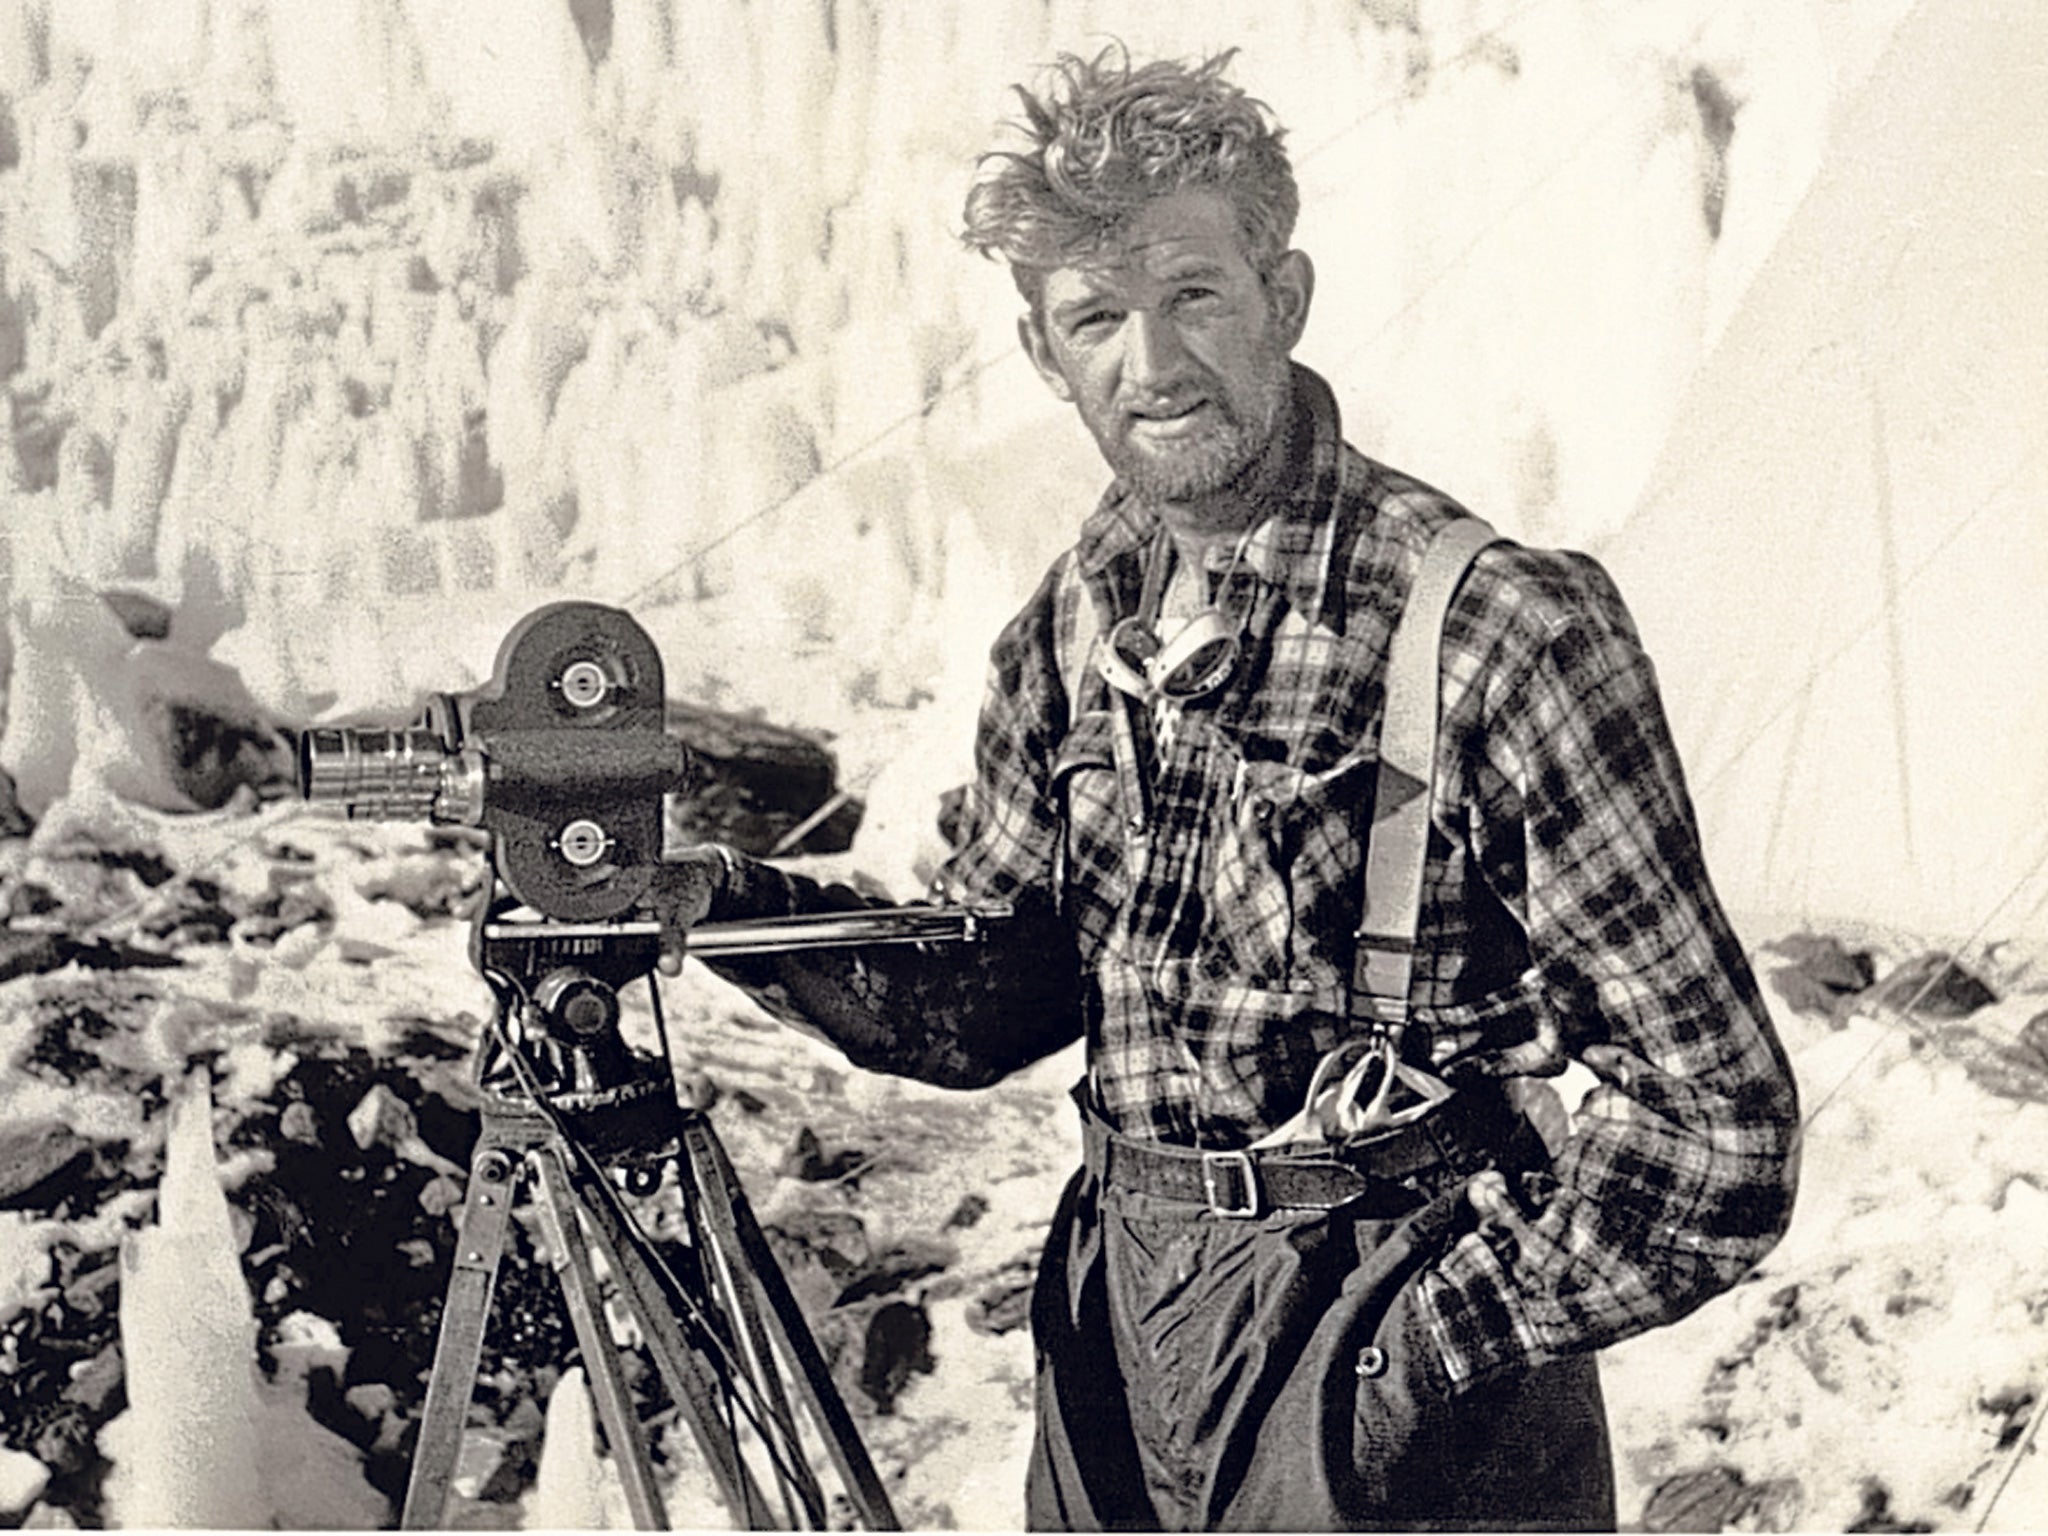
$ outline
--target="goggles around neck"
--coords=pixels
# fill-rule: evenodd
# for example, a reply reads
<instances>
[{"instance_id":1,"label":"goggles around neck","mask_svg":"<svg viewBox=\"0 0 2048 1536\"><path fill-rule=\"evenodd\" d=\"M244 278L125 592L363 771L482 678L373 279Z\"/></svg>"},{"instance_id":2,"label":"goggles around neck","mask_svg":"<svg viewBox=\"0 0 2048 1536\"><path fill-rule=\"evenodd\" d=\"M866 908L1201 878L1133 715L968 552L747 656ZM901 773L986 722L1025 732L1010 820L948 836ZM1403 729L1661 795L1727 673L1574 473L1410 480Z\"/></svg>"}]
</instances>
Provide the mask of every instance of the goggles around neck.
<instances>
[{"instance_id":1,"label":"goggles around neck","mask_svg":"<svg viewBox=\"0 0 2048 1536\"><path fill-rule=\"evenodd\" d=\"M1252 530L1248 527L1238 540L1214 601L1179 627L1170 639L1161 639L1156 622L1173 553L1169 534L1162 527L1150 551L1138 612L1119 620L1109 632L1098 656L1098 671L1117 690L1146 704L1164 700L1181 703L1203 699L1223 688L1237 670L1249 604L1234 615L1226 611Z\"/></svg>"}]
</instances>

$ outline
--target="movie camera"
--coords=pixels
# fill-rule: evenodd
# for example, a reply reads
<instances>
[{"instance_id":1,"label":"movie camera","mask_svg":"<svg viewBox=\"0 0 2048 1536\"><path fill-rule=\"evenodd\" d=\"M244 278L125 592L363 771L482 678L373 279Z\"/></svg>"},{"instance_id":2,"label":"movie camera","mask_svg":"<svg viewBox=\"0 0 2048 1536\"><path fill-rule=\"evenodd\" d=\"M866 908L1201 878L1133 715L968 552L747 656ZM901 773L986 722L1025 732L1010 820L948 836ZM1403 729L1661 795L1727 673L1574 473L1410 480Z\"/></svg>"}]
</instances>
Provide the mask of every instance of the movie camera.
<instances>
[{"instance_id":1,"label":"movie camera","mask_svg":"<svg viewBox=\"0 0 2048 1536\"><path fill-rule=\"evenodd\" d=\"M421 819L487 833L494 879L473 920L470 954L496 1002L475 1063L484 1105L401 1524L410 1529L443 1526L513 1204L524 1189L537 1205L606 1438L637 1525L667 1525L650 1450L605 1304L622 1308L689 1427L735 1521L753 1528L822 1527L848 1512L868 1529L895 1529L895 1513L707 1117L678 1098L655 970L663 934L652 904L661 870L665 796L689 793L697 772L685 744L665 732L665 675L659 650L630 614L594 603L564 601L530 613L504 639L490 684L472 694L435 696L417 723L403 729L333 728L303 732L297 754L302 795L355 818ZM835 945L976 940L1000 910L914 906L695 927L689 949L706 957ZM688 1248L667 1256L643 1234L628 1200L655 1196L673 1178ZM659 1053L631 1049L621 1033L621 989L647 976ZM816 1462L836 1472L843 1507L829 1504ZM806 1409L810 1438L792 1411L792 1397Z\"/></svg>"}]
</instances>

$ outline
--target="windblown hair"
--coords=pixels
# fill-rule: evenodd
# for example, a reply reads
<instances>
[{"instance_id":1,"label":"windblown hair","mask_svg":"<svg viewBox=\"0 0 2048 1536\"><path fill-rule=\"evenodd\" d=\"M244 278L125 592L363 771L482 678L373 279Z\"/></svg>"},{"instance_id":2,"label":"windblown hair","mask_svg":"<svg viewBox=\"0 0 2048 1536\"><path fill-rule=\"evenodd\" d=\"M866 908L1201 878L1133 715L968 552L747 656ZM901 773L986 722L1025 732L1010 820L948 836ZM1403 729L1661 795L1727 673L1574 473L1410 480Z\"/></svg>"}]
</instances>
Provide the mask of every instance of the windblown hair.
<instances>
[{"instance_id":1,"label":"windblown hair","mask_svg":"<svg viewBox=\"0 0 2048 1536\"><path fill-rule=\"evenodd\" d=\"M1267 107L1224 78L1235 48L1193 65L1163 59L1134 66L1121 46L1111 46L1089 60L1063 54L1052 67L1052 85L1041 97L1018 85L1025 119L1015 125L1031 141L1028 150L995 150L981 157L981 172L966 201L964 241L973 250L1006 260L1021 293L1036 306L1047 272L1099 252L1128 217L1152 198L1191 188L1211 188L1230 200L1255 269L1265 275L1288 247L1299 208L1299 194L1279 129Z\"/></svg>"}]
</instances>

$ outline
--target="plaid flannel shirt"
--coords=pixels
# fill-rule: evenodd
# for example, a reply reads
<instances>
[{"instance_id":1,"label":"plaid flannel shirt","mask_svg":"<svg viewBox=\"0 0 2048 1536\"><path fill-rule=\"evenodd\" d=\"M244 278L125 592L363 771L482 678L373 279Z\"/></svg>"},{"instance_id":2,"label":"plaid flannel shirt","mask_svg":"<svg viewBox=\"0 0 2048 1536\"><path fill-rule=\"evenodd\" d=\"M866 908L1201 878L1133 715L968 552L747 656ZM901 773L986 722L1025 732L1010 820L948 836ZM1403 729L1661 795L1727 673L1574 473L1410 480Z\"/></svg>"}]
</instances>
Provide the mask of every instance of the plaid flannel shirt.
<instances>
[{"instance_id":1,"label":"plaid flannel shirt","mask_svg":"<svg viewBox=\"0 0 2048 1536\"><path fill-rule=\"evenodd\" d=\"M1245 549L1244 662L1217 699L1134 720L1139 806L1117 775L1118 698L1076 651L1134 610L1157 515L1114 487L993 649L966 843L939 876L937 895L1019 903L1021 954L948 967L935 955L757 963L734 976L783 999L871 1065L939 1077L929 1063L981 1056L1015 1066L1086 1032L1096 1106L1125 1134L1220 1148L1243 1146L1298 1110L1317 1061L1350 1032L1347 1003L1389 640L1431 535L1463 510L1440 493L1364 458L1342 441L1333 396L1317 376L1297 367L1293 486L1268 509ZM1713 895L1649 662L1617 592L1591 559L1500 544L1481 555L1446 618L1438 756L1407 1054L1453 1077L1554 1025L1564 1049L1598 1075L1533 1216L1466 1235L1423 1281L1452 1380L1618 1340L1679 1316L1737 1280L1777 1239L1790 1213L1799 1120L1792 1078L1744 955ZM731 908L797 910L820 898L752 865Z\"/></svg>"}]
</instances>

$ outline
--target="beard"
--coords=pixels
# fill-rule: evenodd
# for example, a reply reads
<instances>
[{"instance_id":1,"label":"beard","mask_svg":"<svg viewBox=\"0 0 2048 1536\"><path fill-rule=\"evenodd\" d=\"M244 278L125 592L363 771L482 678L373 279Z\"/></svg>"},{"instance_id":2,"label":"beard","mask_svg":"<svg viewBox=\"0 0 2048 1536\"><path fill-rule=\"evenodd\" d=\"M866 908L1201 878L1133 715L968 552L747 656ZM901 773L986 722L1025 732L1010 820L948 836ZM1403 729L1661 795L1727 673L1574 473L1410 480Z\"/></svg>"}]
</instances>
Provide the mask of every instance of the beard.
<instances>
[{"instance_id":1,"label":"beard","mask_svg":"<svg viewBox=\"0 0 2048 1536\"><path fill-rule=\"evenodd\" d=\"M1188 502L1242 488L1249 483L1278 432L1291 395L1291 371L1286 354L1277 353L1266 359L1251 385L1230 397L1215 393L1209 397L1219 419L1206 431L1175 442L1139 443L1126 434L1098 442L1113 472L1138 496L1151 502Z\"/></svg>"}]
</instances>

